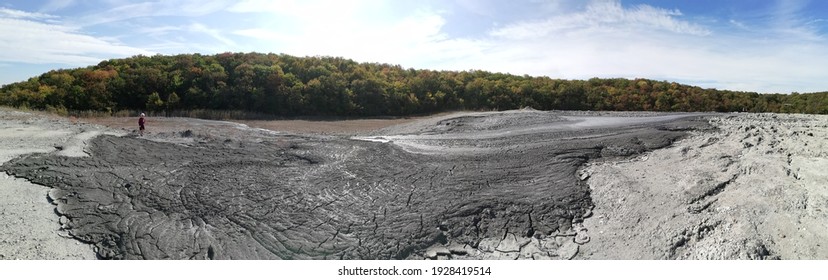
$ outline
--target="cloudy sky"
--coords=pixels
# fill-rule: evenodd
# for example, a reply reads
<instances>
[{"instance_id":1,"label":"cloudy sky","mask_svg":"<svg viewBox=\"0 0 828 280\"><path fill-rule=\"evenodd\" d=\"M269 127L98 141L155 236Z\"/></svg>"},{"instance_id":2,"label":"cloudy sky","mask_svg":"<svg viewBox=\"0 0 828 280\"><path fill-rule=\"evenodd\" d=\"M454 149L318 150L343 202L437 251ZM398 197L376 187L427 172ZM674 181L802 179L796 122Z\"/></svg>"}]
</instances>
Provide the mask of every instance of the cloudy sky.
<instances>
[{"instance_id":1,"label":"cloudy sky","mask_svg":"<svg viewBox=\"0 0 828 280\"><path fill-rule=\"evenodd\" d=\"M577 0L301 0L172 0L150 1L102 0L55 0L45 1L13 0L0 2L0 85L20 81L53 69L93 65L105 59L158 54L241 52L281 53L299 56L341 56L361 62L382 62L417 68L456 70L474 69L570 79L636 77L674 81L711 88L779 93L828 91L828 1L785 0L771 1L738 0L732 1L706 0Z\"/></svg>"}]
</instances>

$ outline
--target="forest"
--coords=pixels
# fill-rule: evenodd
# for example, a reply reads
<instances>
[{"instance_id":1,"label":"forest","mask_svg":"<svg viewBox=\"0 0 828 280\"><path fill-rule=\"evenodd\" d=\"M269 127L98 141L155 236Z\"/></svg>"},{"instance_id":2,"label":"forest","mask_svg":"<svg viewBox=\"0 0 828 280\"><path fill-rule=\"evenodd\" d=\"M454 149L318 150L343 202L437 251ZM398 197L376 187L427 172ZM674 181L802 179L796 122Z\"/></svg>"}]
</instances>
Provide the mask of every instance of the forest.
<instances>
[{"instance_id":1,"label":"forest","mask_svg":"<svg viewBox=\"0 0 828 280\"><path fill-rule=\"evenodd\" d=\"M114 112L121 110L136 110L154 112L207 109L212 110L237 110L279 116L401 116L433 113L454 110L504 110L528 107L543 110L677 111L754 112L828 114L828 92L780 94L764 94L703 88L666 81L615 78L609 79L570 80L516 75L475 70L465 71L444 71L420 70L382 63L360 63L340 57L298 57L284 54L240 53L223 53L214 55L195 54L140 56L102 61L97 65L83 68L54 70L24 81L3 86L0 90L0 105L61 112L83 111Z\"/></svg>"}]
</instances>

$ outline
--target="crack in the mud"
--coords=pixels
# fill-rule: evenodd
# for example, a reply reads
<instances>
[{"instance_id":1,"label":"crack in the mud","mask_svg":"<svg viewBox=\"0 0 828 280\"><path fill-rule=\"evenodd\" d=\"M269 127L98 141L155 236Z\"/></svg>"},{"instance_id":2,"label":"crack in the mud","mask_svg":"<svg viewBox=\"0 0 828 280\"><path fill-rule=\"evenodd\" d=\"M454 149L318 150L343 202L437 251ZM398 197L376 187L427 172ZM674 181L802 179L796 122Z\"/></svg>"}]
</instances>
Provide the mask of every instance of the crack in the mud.
<instances>
[{"instance_id":1,"label":"crack in the mud","mask_svg":"<svg viewBox=\"0 0 828 280\"><path fill-rule=\"evenodd\" d=\"M473 153L412 154L394 144L346 140L333 138L291 140L304 142L278 146L241 140L194 143L191 147L139 139L102 136L90 141L90 158L69 158L51 155L37 155L16 159L3 165L1 170L56 189L54 200L60 213L72 218L70 233L78 239L95 244L99 257L110 259L361 259L414 258L435 244L466 244L476 248L484 238L529 237L571 231L571 225L582 220L592 206L588 187L577 178L577 168L591 158L603 156L624 156L666 146L684 135L685 129L658 129L642 127L606 128L624 133L600 133L608 136L588 137L592 130L527 134L476 141L475 145L488 147ZM514 149L508 155L496 147ZM722 189L724 185L708 192L708 196Z\"/></svg>"},{"instance_id":2,"label":"crack in the mud","mask_svg":"<svg viewBox=\"0 0 828 280\"><path fill-rule=\"evenodd\" d=\"M700 201L705 199L716 195L724 191L727 186L736 180L739 176L738 172L737 174L732 175L730 179L720 182L700 195L691 198L688 202L688 204L693 204Z\"/></svg>"}]
</instances>

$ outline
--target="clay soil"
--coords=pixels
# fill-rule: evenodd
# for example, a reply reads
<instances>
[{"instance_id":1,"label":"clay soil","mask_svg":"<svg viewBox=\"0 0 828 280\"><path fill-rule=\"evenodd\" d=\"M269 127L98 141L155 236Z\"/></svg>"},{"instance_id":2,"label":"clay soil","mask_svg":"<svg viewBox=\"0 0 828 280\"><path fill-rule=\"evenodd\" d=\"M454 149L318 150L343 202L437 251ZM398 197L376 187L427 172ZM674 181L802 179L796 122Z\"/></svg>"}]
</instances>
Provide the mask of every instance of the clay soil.
<instances>
[{"instance_id":1,"label":"clay soil","mask_svg":"<svg viewBox=\"0 0 828 280\"><path fill-rule=\"evenodd\" d=\"M8 131L31 128L62 133L34 148L13 153L0 168L12 180L24 180L44 187L59 228L55 233L91 246L98 259L651 259L718 259L825 258L822 209L825 175L815 169L825 162L825 118L809 116L516 111L500 112L461 112L422 118L326 121L308 120L228 122L178 118L149 117L145 136L135 135L136 118L66 120L5 112L2 120ZM758 174L778 174L778 179L762 181Z\"/></svg>"},{"instance_id":2,"label":"clay soil","mask_svg":"<svg viewBox=\"0 0 828 280\"><path fill-rule=\"evenodd\" d=\"M242 124L252 128L301 134L338 135L356 135L395 125L411 122L430 117L388 117L386 118L344 119L336 118L328 118L277 120L232 120L236 124ZM185 118L170 118L149 116L147 125L149 133L155 133L187 130L192 128L192 123L202 121L197 119ZM137 129L137 117L110 117L108 118L84 118L79 121L87 123L100 125L119 130L132 133ZM217 121L213 123L219 124L223 122ZM448 115L441 114L435 116Z\"/></svg>"}]
</instances>

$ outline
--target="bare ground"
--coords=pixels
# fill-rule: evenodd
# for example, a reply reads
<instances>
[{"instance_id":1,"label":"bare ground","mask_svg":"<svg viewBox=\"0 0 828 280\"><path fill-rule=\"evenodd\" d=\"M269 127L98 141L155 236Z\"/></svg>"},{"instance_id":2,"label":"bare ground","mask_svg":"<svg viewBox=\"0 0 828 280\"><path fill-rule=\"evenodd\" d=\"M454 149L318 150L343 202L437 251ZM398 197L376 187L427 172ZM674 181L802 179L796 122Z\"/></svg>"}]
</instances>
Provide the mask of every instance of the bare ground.
<instances>
[{"instance_id":1,"label":"bare ground","mask_svg":"<svg viewBox=\"0 0 828 280\"><path fill-rule=\"evenodd\" d=\"M425 118L335 121L218 122L183 118L149 118L147 136L135 138L134 118L87 119L75 124L62 120L57 126L70 128L62 138L52 138L46 148L17 153L49 152L20 158L4 164L0 170L53 188L48 195L57 205L62 233L92 245L99 258L132 259L447 259L825 259L824 210L826 119L820 116L762 115L706 115L639 113L545 112L521 110L490 113L454 113ZM38 116L22 123L40 129L53 130ZM41 255L14 255L5 258L47 258ZM96 136L102 132L115 132L126 137ZM3 124L19 121L5 114Z\"/></svg>"},{"instance_id":2,"label":"bare ground","mask_svg":"<svg viewBox=\"0 0 828 280\"><path fill-rule=\"evenodd\" d=\"M352 135L363 134L387 127L449 114L445 113L427 117L400 117L349 119L326 118L312 119L266 120L236 120L231 123L236 125L240 124L252 129L262 129L276 132L298 134L331 135ZM200 123L204 125L227 123L219 121L206 121L189 118L177 118L155 117L149 116L146 125L148 134L178 132L196 128L193 123ZM87 123L101 125L131 133L137 133L137 117L110 117L106 118L84 118L79 121Z\"/></svg>"},{"instance_id":3,"label":"bare ground","mask_svg":"<svg viewBox=\"0 0 828 280\"><path fill-rule=\"evenodd\" d=\"M2 172L0 176L0 225L0 260L5 259L96 259L91 246L71 237L61 225L58 215L54 213L55 206L49 203L47 195L49 188L31 183L24 179L16 178ZM26 113L0 108L0 159L0 163L4 163L16 157L33 153L53 153L68 156L83 155L84 142L95 133L108 130L104 128L78 124L71 120L35 113Z\"/></svg>"},{"instance_id":4,"label":"bare ground","mask_svg":"<svg viewBox=\"0 0 828 280\"><path fill-rule=\"evenodd\" d=\"M62 226L75 238L93 244L100 258L131 259L328 259L406 259L447 255L433 252L443 246L453 247L455 257L490 258L518 258L523 239L558 240L546 243L543 250L522 257L571 257L574 245L567 237L593 206L586 186L575 177L575 169L591 158L603 156L624 156L669 145L699 122L689 121L690 115L660 115L643 118L563 116L555 112L517 111L496 113L461 113L425 119L361 136L304 135L258 129L233 123L182 119L156 119L155 124L180 123L189 129L177 132L174 126L161 126L144 138L99 136L86 148L91 157L67 157L51 153L18 158L2 166L6 172L54 188L49 194L63 220ZM511 246L500 239L511 236L515 241ZM389 141L362 141L375 139L393 139Z\"/></svg>"},{"instance_id":5,"label":"bare ground","mask_svg":"<svg viewBox=\"0 0 828 280\"><path fill-rule=\"evenodd\" d=\"M598 259L828 259L828 212L828 120L826 116L768 114L737 114L711 118L710 122L718 130L699 133L668 148L647 153L623 162L599 162L587 165L581 172L590 186L595 204L594 217L585 221L584 226L589 229L592 240L582 248L581 258Z\"/></svg>"}]
</instances>

